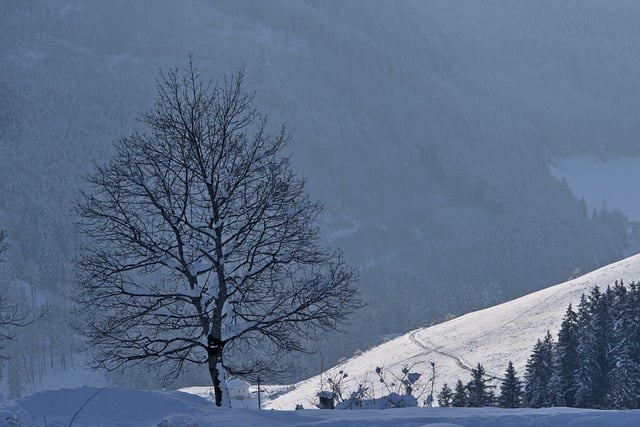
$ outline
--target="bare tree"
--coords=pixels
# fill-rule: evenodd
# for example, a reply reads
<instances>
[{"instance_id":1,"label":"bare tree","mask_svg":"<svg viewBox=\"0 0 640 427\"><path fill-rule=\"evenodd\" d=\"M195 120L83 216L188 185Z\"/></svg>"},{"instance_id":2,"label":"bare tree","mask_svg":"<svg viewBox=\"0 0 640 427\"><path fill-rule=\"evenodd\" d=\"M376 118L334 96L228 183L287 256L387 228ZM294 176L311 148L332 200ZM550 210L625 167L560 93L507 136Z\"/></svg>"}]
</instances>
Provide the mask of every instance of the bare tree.
<instances>
[{"instance_id":1,"label":"bare tree","mask_svg":"<svg viewBox=\"0 0 640 427\"><path fill-rule=\"evenodd\" d=\"M0 343L14 338L13 329L17 327L21 327L26 325L24 322L27 316L26 310L15 301L8 292L8 284L1 284L0 299ZM6 241L6 232L0 229L0 262L4 261L4 254L8 248ZM7 358L4 354L0 352L0 358ZM0 347L0 351L2 351L3 347Z\"/></svg>"},{"instance_id":2,"label":"bare tree","mask_svg":"<svg viewBox=\"0 0 640 427\"><path fill-rule=\"evenodd\" d=\"M292 172L289 159L281 153L288 136L283 126L274 135L268 132L266 119L253 107L253 97L242 91L243 71L221 84L204 83L190 60L186 71L161 73L157 83L158 94L154 108L139 119L148 132L134 134L117 142L114 157L105 165L96 165L77 206L78 224L91 242L76 264L80 287L79 302L87 316L86 331L96 351L95 366L111 370L133 361L162 365L171 377L179 374L185 363L207 363L218 407L228 402L224 385L224 370L234 374L256 373L275 368L279 352L304 351L303 341L319 330L335 330L360 303L355 285L357 274L339 254L321 246L316 220L322 206L309 200L304 181Z\"/></svg>"}]
</instances>

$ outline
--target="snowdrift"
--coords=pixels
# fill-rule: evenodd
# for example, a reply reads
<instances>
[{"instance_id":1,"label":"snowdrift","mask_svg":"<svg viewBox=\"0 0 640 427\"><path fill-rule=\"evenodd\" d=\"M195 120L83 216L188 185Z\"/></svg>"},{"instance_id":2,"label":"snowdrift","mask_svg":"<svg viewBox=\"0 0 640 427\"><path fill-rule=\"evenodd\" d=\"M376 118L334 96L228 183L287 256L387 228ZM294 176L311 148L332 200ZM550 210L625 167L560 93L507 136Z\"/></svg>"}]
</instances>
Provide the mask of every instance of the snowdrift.
<instances>
[{"instance_id":1,"label":"snowdrift","mask_svg":"<svg viewBox=\"0 0 640 427\"><path fill-rule=\"evenodd\" d=\"M316 426L387 427L403 426L410 427L452 427L463 426L486 427L498 425L502 427L529 426L550 426L575 427L602 426L616 427L639 425L640 411L606 411L559 408L506 410L495 408L415 408L384 410L340 410L264 411L215 408L211 402L188 393L141 391L112 388L81 388L41 392L17 400L0 403L0 426L97 427L125 426L130 427L196 427L215 426L238 427L252 426L271 427L291 426L308 427Z\"/></svg>"}]
</instances>

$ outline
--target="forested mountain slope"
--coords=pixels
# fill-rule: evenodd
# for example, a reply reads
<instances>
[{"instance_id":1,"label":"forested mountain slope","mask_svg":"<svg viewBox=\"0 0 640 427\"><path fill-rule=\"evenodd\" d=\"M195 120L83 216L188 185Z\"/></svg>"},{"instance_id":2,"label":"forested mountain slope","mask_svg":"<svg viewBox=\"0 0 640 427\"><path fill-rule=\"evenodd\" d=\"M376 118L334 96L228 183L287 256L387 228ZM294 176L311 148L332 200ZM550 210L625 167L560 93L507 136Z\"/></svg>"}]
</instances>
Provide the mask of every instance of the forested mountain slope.
<instances>
[{"instance_id":1,"label":"forested mountain slope","mask_svg":"<svg viewBox=\"0 0 640 427\"><path fill-rule=\"evenodd\" d=\"M523 294L622 257L624 248L623 217L612 213L594 218L548 170L556 158L580 154L608 157L638 154L636 116L640 101L636 84L640 7L634 2L491 2L275 1L97 1L61 3L49 0L5 1L0 8L0 226L8 230L11 248L5 275L65 294L72 277L69 261L75 253L80 237L74 234L70 210L90 161L108 157L112 141L139 128L134 118L152 104L157 70L184 66L191 51L203 74L218 80L244 66L249 87L256 90L256 101L275 125L284 120L293 138L289 146L297 170L307 178L311 196L326 205L323 227L328 242L343 249L347 259L361 270L361 287L368 306L355 316L346 336L324 338L317 344L328 360L376 342L382 334L403 330ZM313 359L298 372L317 368L319 361Z\"/></svg>"}]
</instances>

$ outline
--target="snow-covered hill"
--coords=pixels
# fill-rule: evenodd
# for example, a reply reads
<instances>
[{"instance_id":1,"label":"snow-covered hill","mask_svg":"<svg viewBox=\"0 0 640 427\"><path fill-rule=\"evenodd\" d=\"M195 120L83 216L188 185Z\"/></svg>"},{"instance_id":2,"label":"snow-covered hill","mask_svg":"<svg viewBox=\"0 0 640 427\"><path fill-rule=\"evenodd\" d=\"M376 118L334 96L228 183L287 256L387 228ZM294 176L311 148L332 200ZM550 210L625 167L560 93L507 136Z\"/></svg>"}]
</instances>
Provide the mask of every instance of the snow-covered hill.
<instances>
[{"instance_id":1,"label":"snow-covered hill","mask_svg":"<svg viewBox=\"0 0 640 427\"><path fill-rule=\"evenodd\" d=\"M466 382L470 379L470 369L480 362L489 375L499 378L505 370L509 360L512 360L519 374L523 374L526 361L537 339L542 338L548 329L555 335L569 303L577 305L581 295L597 285L603 288L621 279L626 283L640 278L640 255L635 255L582 276L502 304L464 315L437 325L415 330L351 358L321 375L298 383L293 390L269 402L266 406L275 409L292 409L299 403L307 407L315 403L317 392L323 387L327 389L327 378L336 378L338 370L348 375L343 381L343 389L352 389L360 383L369 386L377 397L383 395L383 389L375 374L376 367L381 367L385 370L398 375L403 367L407 366L423 373L422 379L429 377L430 362L434 362L436 368L435 393L447 382L451 387L459 378Z\"/></svg>"},{"instance_id":2,"label":"snow-covered hill","mask_svg":"<svg viewBox=\"0 0 640 427\"><path fill-rule=\"evenodd\" d=\"M145 426L225 425L230 427L251 425L274 426L315 426L319 425L380 427L385 426L518 426L625 426L638 425L640 411L606 411L563 408L523 409L507 410L496 408L410 408L389 410L331 411L249 411L250 405L229 410L216 409L210 400L195 395L208 396L204 388L184 389L190 393L83 387L41 392L19 399L0 403L0 426L110 426L114 425ZM459 378L467 379L469 368L478 362L483 363L491 375L500 376L510 358L521 372L533 343L549 329L555 333L567 305L575 302L595 285L605 287L621 279L628 282L640 277L640 255L636 255L583 276L503 304L479 311L433 326L415 330L352 358L326 372L322 378L335 377L337 370L348 373L344 385L363 383L374 386L374 369L379 366L391 372L399 372L403 366L412 366L416 369L427 367L432 360L437 369L436 390L445 382L452 383ZM282 389L271 388L262 407L274 409L293 409L298 402L311 409L322 380L319 376Z\"/></svg>"}]
</instances>

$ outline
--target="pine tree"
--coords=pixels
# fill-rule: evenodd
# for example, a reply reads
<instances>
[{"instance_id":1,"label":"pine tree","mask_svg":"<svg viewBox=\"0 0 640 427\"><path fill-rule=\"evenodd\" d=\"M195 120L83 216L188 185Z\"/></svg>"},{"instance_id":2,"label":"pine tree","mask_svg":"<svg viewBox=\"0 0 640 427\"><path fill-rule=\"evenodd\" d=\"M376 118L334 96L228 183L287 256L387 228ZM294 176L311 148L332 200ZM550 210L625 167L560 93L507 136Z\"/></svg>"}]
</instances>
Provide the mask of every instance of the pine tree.
<instances>
[{"instance_id":1,"label":"pine tree","mask_svg":"<svg viewBox=\"0 0 640 427\"><path fill-rule=\"evenodd\" d=\"M609 393L608 375L612 364L609 353L609 347L612 343L611 338L613 334L613 324L611 320L609 302L613 295L609 288L605 294L596 286L591 292L587 300L582 302L578 315L578 350L579 366L575 376L576 386L575 404L579 407L592 408L607 408L606 398Z\"/></svg>"},{"instance_id":2,"label":"pine tree","mask_svg":"<svg viewBox=\"0 0 640 427\"><path fill-rule=\"evenodd\" d=\"M628 310L627 315L629 319L629 327L627 332L629 345L629 353L631 356L631 360L635 367L640 367L640 289L634 282L629 287ZM635 390L640 390L640 372L635 377ZM634 408L640 408L640 391L636 395ZM634 372L636 372L638 368L634 368Z\"/></svg>"},{"instance_id":3,"label":"pine tree","mask_svg":"<svg viewBox=\"0 0 640 427\"><path fill-rule=\"evenodd\" d=\"M485 406L497 406L497 398L493 389L488 389L486 396L486 401Z\"/></svg>"},{"instance_id":4,"label":"pine tree","mask_svg":"<svg viewBox=\"0 0 640 427\"><path fill-rule=\"evenodd\" d=\"M634 295L627 293L623 285L616 283L615 294L615 300L611 306L611 311L614 322L613 342L609 356L613 366L608 375L608 381L610 388L606 401L608 407L619 409L637 409L640 402L640 366L638 359L639 343L637 339L639 330L638 326L639 321L634 308Z\"/></svg>"},{"instance_id":5,"label":"pine tree","mask_svg":"<svg viewBox=\"0 0 640 427\"><path fill-rule=\"evenodd\" d=\"M471 370L472 380L467 384L468 396L468 406L475 407L489 406L492 403L488 393L486 384L487 380L484 378L485 374L485 370L479 362L477 367Z\"/></svg>"},{"instance_id":6,"label":"pine tree","mask_svg":"<svg viewBox=\"0 0 640 427\"><path fill-rule=\"evenodd\" d=\"M508 366L501 384L501 390L500 395L498 398L498 403L501 408L517 408L521 406L522 400L522 385L520 379L517 377L516 372L511 361L509 361Z\"/></svg>"},{"instance_id":7,"label":"pine tree","mask_svg":"<svg viewBox=\"0 0 640 427\"><path fill-rule=\"evenodd\" d=\"M580 407L588 407L591 403L591 375L588 375L589 370L587 366L587 355L590 351L587 341L589 318L589 301L584 293L582 294L579 306L578 305L576 328L578 346L577 349L578 365L574 375L575 395L575 406Z\"/></svg>"},{"instance_id":8,"label":"pine tree","mask_svg":"<svg viewBox=\"0 0 640 427\"><path fill-rule=\"evenodd\" d=\"M558 338L553 357L553 373L550 386L555 405L560 406L574 406L575 402L575 374L578 369L578 360L577 349L578 345L577 328L577 313L573 311L571 303L569 304L559 331Z\"/></svg>"},{"instance_id":9,"label":"pine tree","mask_svg":"<svg viewBox=\"0 0 640 427\"><path fill-rule=\"evenodd\" d=\"M440 407L450 407L452 404L453 399L454 395L452 390L449 388L447 383L445 383L440 391L437 396L438 403Z\"/></svg>"},{"instance_id":10,"label":"pine tree","mask_svg":"<svg viewBox=\"0 0 640 427\"><path fill-rule=\"evenodd\" d=\"M623 337L618 343L616 350L615 361L615 366L610 373L609 378L610 390L606 399L607 405L605 406L619 409L634 409L638 407L638 400L640 396L639 388L640 368L633 358L633 347L627 338Z\"/></svg>"},{"instance_id":11,"label":"pine tree","mask_svg":"<svg viewBox=\"0 0 640 427\"><path fill-rule=\"evenodd\" d=\"M455 390L452 401L451 406L456 407L464 407L468 406L468 400L467 391L464 385L461 380L458 380L456 384Z\"/></svg>"},{"instance_id":12,"label":"pine tree","mask_svg":"<svg viewBox=\"0 0 640 427\"><path fill-rule=\"evenodd\" d=\"M524 400L525 406L534 407L544 407L551 406L554 401L550 386L553 373L553 340L549 331L543 340L538 340L527 363L525 377L525 387Z\"/></svg>"}]
</instances>

